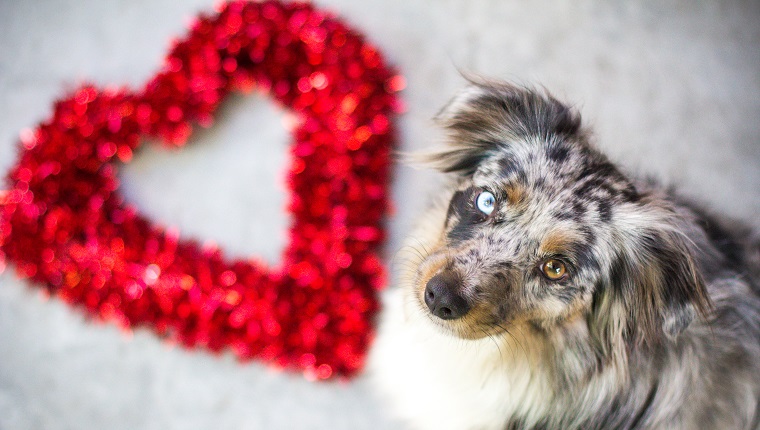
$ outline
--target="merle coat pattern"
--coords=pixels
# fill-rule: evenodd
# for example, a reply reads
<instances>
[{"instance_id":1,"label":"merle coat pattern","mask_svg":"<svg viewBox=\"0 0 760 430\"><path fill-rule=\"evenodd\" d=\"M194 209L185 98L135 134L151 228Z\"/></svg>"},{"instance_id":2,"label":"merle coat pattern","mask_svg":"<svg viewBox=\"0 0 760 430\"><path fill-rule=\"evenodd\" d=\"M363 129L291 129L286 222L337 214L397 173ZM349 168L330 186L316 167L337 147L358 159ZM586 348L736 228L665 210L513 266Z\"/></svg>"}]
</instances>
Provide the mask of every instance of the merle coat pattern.
<instances>
[{"instance_id":1,"label":"merle coat pattern","mask_svg":"<svg viewBox=\"0 0 760 430\"><path fill-rule=\"evenodd\" d=\"M652 183L629 177L592 146L578 114L545 92L479 79L450 103L438 117L450 136L446 147L424 156L425 163L452 175L452 186L422 218L419 228L411 236L398 264L404 272L401 288L389 296L383 323L370 358L370 369L377 384L404 420L419 429L757 429L760 424L760 246L750 230L714 216Z\"/></svg>"}]
</instances>

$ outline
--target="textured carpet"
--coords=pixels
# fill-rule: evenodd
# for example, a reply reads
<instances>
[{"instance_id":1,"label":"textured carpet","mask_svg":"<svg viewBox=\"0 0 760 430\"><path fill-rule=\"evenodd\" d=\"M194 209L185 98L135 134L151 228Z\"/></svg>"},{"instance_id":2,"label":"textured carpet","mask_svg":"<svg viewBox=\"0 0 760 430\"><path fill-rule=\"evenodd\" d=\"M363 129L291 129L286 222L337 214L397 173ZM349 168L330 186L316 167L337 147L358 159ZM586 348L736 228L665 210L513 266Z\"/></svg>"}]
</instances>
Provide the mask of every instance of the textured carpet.
<instances>
[{"instance_id":1,"label":"textured carpet","mask_svg":"<svg viewBox=\"0 0 760 430\"><path fill-rule=\"evenodd\" d=\"M408 79L405 100L409 111L400 119L402 150L414 150L437 142L441 135L430 119L463 82L457 69L541 85L575 104L596 131L597 144L629 170L660 178L719 211L748 220L760 229L760 24L760 4L755 0L710 2L671 0L658 2L583 0L573 2L486 0L323 0L316 4L335 11L369 36ZM239 364L231 357L172 348L144 329L128 335L113 326L88 322L83 315L16 279L11 268L0 275L0 429L380 429L403 428L389 418L363 378L349 383L311 383L296 375L278 373L256 363ZM0 0L0 172L13 165L18 131L35 125L50 114L53 100L83 81L138 87L156 71L172 36L183 34L187 19L214 6L209 0L46 0L26 1ZM121 173L125 194L148 216L180 227L185 236L214 240L236 256L259 254L274 262L284 242L284 190L281 184L288 136L281 125L283 114L262 97L228 99L214 128L193 138L193 145L177 154L153 147L141 152ZM388 225L390 236L385 253L388 264L414 219L422 214L438 176L398 165L393 186L396 211Z\"/></svg>"}]
</instances>

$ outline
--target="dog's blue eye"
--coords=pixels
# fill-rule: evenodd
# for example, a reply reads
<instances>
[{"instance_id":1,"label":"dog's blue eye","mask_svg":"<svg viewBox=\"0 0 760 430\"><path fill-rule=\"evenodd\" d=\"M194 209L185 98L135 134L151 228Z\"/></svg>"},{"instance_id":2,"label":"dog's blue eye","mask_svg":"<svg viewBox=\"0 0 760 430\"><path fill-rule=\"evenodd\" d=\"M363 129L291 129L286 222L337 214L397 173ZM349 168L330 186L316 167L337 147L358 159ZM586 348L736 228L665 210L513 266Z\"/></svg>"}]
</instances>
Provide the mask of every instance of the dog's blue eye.
<instances>
[{"instance_id":1,"label":"dog's blue eye","mask_svg":"<svg viewBox=\"0 0 760 430\"><path fill-rule=\"evenodd\" d=\"M489 215L493 212L495 205L495 198L493 194L487 191L483 191L477 196L476 201L476 205L478 210L487 215Z\"/></svg>"}]
</instances>

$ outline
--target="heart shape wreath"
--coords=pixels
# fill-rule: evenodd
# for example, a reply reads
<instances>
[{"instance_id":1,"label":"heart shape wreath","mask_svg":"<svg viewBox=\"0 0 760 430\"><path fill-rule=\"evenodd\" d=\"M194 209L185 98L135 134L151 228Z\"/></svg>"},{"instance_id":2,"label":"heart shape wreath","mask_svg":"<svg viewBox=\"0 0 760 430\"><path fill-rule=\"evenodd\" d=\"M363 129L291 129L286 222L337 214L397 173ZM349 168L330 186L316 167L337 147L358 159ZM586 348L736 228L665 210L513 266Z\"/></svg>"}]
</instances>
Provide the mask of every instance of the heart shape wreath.
<instances>
[{"instance_id":1,"label":"heart shape wreath","mask_svg":"<svg viewBox=\"0 0 760 430\"><path fill-rule=\"evenodd\" d=\"M176 41L161 70L140 92L84 86L55 104L53 118L22 134L19 160L8 175L10 189L0 195L0 270L6 260L14 264L20 277L30 278L69 303L81 305L99 318L118 322L126 327L146 325L188 347L202 346L216 352L230 347L241 359L256 358L280 367L301 369L310 380L352 375L360 368L372 333L372 319L379 307L376 293L384 284L384 267L375 252L385 236L380 224L389 206L386 189L393 138L393 116L401 105L395 93L403 87L403 79L386 66L379 52L358 33L339 20L307 4L267 1L223 3L214 16L199 15L186 39ZM288 180L292 218L288 246L283 251L281 268L269 268L259 261L227 260L221 251L179 238L176 230L160 228L141 216L118 192L117 162L128 163L143 137L156 137L170 145L182 145L191 134L193 121L209 127L214 111L229 91L259 89L296 114L302 122L293 130Z\"/></svg>"}]
</instances>

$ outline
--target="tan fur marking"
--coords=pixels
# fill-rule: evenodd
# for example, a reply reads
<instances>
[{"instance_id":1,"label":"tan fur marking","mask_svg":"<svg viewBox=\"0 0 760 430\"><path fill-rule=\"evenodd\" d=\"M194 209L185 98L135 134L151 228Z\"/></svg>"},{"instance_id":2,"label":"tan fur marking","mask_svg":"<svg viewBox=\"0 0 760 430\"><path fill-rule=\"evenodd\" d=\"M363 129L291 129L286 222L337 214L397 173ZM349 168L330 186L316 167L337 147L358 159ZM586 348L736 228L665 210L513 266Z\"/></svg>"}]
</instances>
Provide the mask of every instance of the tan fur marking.
<instances>
[{"instance_id":1,"label":"tan fur marking","mask_svg":"<svg viewBox=\"0 0 760 430\"><path fill-rule=\"evenodd\" d=\"M507 200L511 206L516 206L527 201L527 191L524 187L517 185L511 185L506 188Z\"/></svg>"},{"instance_id":2,"label":"tan fur marking","mask_svg":"<svg viewBox=\"0 0 760 430\"><path fill-rule=\"evenodd\" d=\"M582 240L581 236L575 231L559 227L553 229L547 233L543 241L540 246L539 251L542 255L555 255L566 254L572 249L572 245Z\"/></svg>"}]
</instances>

